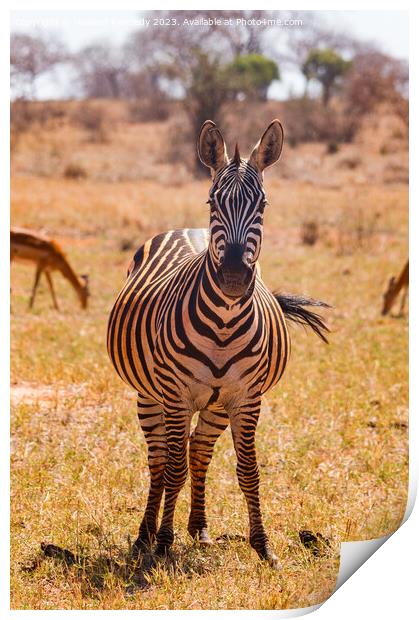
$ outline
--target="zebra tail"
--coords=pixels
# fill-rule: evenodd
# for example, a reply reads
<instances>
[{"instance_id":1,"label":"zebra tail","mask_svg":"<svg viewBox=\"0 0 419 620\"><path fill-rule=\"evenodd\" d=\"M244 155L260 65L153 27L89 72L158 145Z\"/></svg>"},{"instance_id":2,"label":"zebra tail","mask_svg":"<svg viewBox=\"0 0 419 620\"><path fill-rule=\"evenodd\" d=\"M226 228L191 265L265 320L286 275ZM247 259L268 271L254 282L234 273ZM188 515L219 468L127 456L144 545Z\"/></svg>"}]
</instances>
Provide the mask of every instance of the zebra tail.
<instances>
[{"instance_id":1,"label":"zebra tail","mask_svg":"<svg viewBox=\"0 0 419 620\"><path fill-rule=\"evenodd\" d=\"M323 317L317 313L307 309L306 306L313 306L317 307L330 308L331 306L324 302L310 298L301 296L276 293L273 294L280 305L286 319L306 327L309 326L325 343L329 343L324 333L330 333L330 330L324 322Z\"/></svg>"}]
</instances>

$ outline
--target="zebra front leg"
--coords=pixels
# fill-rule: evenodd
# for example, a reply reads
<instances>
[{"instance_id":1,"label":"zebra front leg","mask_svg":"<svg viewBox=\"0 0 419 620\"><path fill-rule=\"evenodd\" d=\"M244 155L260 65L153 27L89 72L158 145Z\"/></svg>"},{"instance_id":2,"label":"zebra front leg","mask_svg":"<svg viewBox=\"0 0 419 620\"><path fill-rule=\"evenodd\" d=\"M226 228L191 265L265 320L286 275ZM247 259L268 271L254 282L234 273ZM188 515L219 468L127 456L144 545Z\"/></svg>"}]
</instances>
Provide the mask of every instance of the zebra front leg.
<instances>
[{"instance_id":1,"label":"zebra front leg","mask_svg":"<svg viewBox=\"0 0 419 620\"><path fill-rule=\"evenodd\" d=\"M260 558L267 560L275 568L279 568L279 561L270 548L268 538L263 525L260 506L259 489L259 474L256 455L255 440L255 433L260 411L261 402L260 398L248 402L230 413L233 440L237 458L237 473L239 485L245 496L247 504L249 516L250 533L249 538L250 544L256 551Z\"/></svg>"},{"instance_id":2,"label":"zebra front leg","mask_svg":"<svg viewBox=\"0 0 419 620\"><path fill-rule=\"evenodd\" d=\"M191 417L191 411L184 409L176 408L172 404L169 409L165 407L165 421L168 453L164 476L164 508L161 523L157 535L157 540L156 555L165 555L172 544L174 539L174 532L173 525L176 502L180 491L186 481L188 468L187 461L187 445L189 437Z\"/></svg>"},{"instance_id":3,"label":"zebra front leg","mask_svg":"<svg viewBox=\"0 0 419 620\"><path fill-rule=\"evenodd\" d=\"M205 510L205 481L208 467L212 457L215 443L218 438L228 425L229 421L228 414L224 411L214 411L204 410L200 412L196 427L190 438L189 455L189 463L191 478L191 508L188 525L188 532L193 538L197 538L201 544L210 544L211 542L207 529L207 522Z\"/></svg>"},{"instance_id":4,"label":"zebra front leg","mask_svg":"<svg viewBox=\"0 0 419 620\"><path fill-rule=\"evenodd\" d=\"M157 526L158 514L164 488L164 473L167 460L167 453L166 434L164 417L162 406L139 396L137 402L137 409L139 421L147 443L148 451L148 462L150 474L150 483L146 508L139 530L139 534L134 546L140 550L148 549L154 541L157 530Z\"/></svg>"}]
</instances>

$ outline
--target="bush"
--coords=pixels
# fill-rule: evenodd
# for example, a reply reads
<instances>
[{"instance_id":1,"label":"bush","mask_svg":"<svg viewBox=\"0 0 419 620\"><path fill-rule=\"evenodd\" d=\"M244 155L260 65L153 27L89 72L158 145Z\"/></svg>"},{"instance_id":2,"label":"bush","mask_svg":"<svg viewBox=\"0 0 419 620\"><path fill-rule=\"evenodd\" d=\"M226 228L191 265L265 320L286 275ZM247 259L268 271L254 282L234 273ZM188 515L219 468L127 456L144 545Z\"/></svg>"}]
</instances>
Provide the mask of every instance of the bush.
<instances>
[{"instance_id":1,"label":"bush","mask_svg":"<svg viewBox=\"0 0 419 620\"><path fill-rule=\"evenodd\" d=\"M319 226L317 221L313 220L304 220L301 226L301 231L300 235L303 245L313 246L317 241L319 237Z\"/></svg>"},{"instance_id":2,"label":"bush","mask_svg":"<svg viewBox=\"0 0 419 620\"><path fill-rule=\"evenodd\" d=\"M343 143L352 141L359 123L355 117L344 110L343 106L336 103L326 108L319 101L303 97L282 102L282 117L285 127L288 141L293 143L310 142Z\"/></svg>"},{"instance_id":3,"label":"bush","mask_svg":"<svg viewBox=\"0 0 419 620\"><path fill-rule=\"evenodd\" d=\"M287 142L290 147L291 148L295 148L298 146L298 142L295 136L291 136L287 138Z\"/></svg>"},{"instance_id":4,"label":"bush","mask_svg":"<svg viewBox=\"0 0 419 620\"><path fill-rule=\"evenodd\" d=\"M362 161L361 157L359 155L353 154L351 155L347 155L341 158L339 162L337 167L341 169L344 169L353 170L357 168L361 165Z\"/></svg>"},{"instance_id":5,"label":"bush","mask_svg":"<svg viewBox=\"0 0 419 620\"><path fill-rule=\"evenodd\" d=\"M81 165L74 163L70 163L65 167L63 175L66 179L77 180L83 179L87 177L87 173L85 169Z\"/></svg>"},{"instance_id":6,"label":"bush","mask_svg":"<svg viewBox=\"0 0 419 620\"><path fill-rule=\"evenodd\" d=\"M10 148L12 153L16 150L21 136L26 131L27 131L33 122L33 116L28 102L24 100L17 100L12 102L10 110Z\"/></svg>"},{"instance_id":7,"label":"bush","mask_svg":"<svg viewBox=\"0 0 419 620\"><path fill-rule=\"evenodd\" d=\"M260 102L254 101L232 101L223 106L221 110L221 118L222 122L221 127L228 146L229 155L233 154L235 142L239 140L240 153L244 156L249 155L254 146L261 136L273 118L278 118L283 122L283 102L274 101ZM286 126L284 126L286 140L289 142L290 136Z\"/></svg>"},{"instance_id":8,"label":"bush","mask_svg":"<svg viewBox=\"0 0 419 620\"><path fill-rule=\"evenodd\" d=\"M382 155L387 155L392 153L392 149L391 145L387 143L383 143L380 148L378 152Z\"/></svg>"},{"instance_id":9,"label":"bush","mask_svg":"<svg viewBox=\"0 0 419 620\"><path fill-rule=\"evenodd\" d=\"M340 147L339 143L333 140L331 141L329 141L327 145L327 154L331 154L329 155L335 154L339 151Z\"/></svg>"},{"instance_id":10,"label":"bush","mask_svg":"<svg viewBox=\"0 0 419 620\"><path fill-rule=\"evenodd\" d=\"M166 148L162 155L163 160L175 165L180 162L185 165L188 170L192 173L196 167L196 138L192 131L185 112L181 111L171 117L167 126L167 133Z\"/></svg>"},{"instance_id":11,"label":"bush","mask_svg":"<svg viewBox=\"0 0 419 620\"><path fill-rule=\"evenodd\" d=\"M345 79L344 96L349 110L354 114L361 116L374 111L379 104L384 103L392 105L395 111L406 124L408 123L408 67L406 62L375 51L369 51L355 55L351 68Z\"/></svg>"},{"instance_id":12,"label":"bush","mask_svg":"<svg viewBox=\"0 0 419 620\"><path fill-rule=\"evenodd\" d=\"M164 97L162 96L156 99L148 98L139 99L129 103L128 110L128 120L133 123L163 121L167 120L169 116L169 101Z\"/></svg>"},{"instance_id":13,"label":"bush","mask_svg":"<svg viewBox=\"0 0 419 620\"><path fill-rule=\"evenodd\" d=\"M73 121L89 133L89 141L96 143L103 143L107 141L107 136L105 128L105 116L104 111L100 108L83 103L82 102L73 115Z\"/></svg>"}]
</instances>

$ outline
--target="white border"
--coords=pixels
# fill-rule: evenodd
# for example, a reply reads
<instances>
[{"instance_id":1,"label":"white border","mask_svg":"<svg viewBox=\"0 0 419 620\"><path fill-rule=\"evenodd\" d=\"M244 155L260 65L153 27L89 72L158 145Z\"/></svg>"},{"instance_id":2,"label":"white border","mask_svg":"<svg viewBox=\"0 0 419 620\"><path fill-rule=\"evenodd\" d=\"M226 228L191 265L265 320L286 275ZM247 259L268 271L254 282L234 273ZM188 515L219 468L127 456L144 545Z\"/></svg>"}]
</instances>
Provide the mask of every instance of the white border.
<instances>
[{"instance_id":1,"label":"white border","mask_svg":"<svg viewBox=\"0 0 419 620\"><path fill-rule=\"evenodd\" d=\"M416 584L417 568L419 511L416 507L411 518L371 560L322 606L315 617L322 618L353 618L354 613L378 613L382 618L413 617L413 610L417 611ZM97 1L88 3L75 0L70 2L42 2L35 8L31 2L16 2L1 8L0 18L1 80L2 91L0 121L1 136L7 136L9 132L9 72L8 68L9 10L113 10L137 10L149 8L180 9L197 8L197 2L184 2L176 7L174 2L156 3L151 7L132 1L121 2L118 6ZM21 611L9 611L9 503L7 490L9 486L9 430L8 415L1 416L0 453L4 461L0 470L1 506L0 518L4 552L0 566L0 609L5 617L47 612ZM380 1L366 3L355 0L348 6L339 5L339 10L410 10L411 111L418 109L417 85L414 79L417 68L415 48L417 44L418 11L413 3L404 2L392 3ZM4 412L9 411L9 300L9 275L1 279L3 301L0 305L0 339L3 355L0 377L0 391ZM409 509L411 510L416 493L418 465L417 451L418 441L418 425L415 421L416 415L410 415L410 486ZM417 218L418 205L417 179L412 175L410 187L410 239L416 241L415 234L419 232ZM264 9L336 10L336 4L331 2L301 3L296 7L269 2L262 5ZM2 187L7 189L2 203L6 205L7 213L10 198L8 185L9 173L7 140L2 140L1 163ZM275 617L290 617L297 610L279 611L226 611L217 613L227 615L233 614L245 617L260 615ZM410 331L410 353L412 378L418 371L418 354L413 345L418 339L418 329L412 320ZM417 122L411 113L411 170L417 170ZM8 265L9 243L8 225L3 224L0 232L1 236L0 251L3 265ZM413 275L410 292L410 317L417 316L417 288ZM411 412L416 412L418 399L418 382L411 381ZM243 1L229 3L230 8L245 9L254 8L255 2ZM410 274L415 273L417 261L417 244L412 243L410 248L412 269ZM216 613L211 611L177 611L173 613L195 617ZM85 613L112 615L138 612L125 610L121 611L94 611ZM165 617L172 612L143 611L142 614L151 614L155 617ZM213 0L210 5L213 10L225 8L225 3ZM84 613L78 610L65 611L66 616ZM49 611L53 615L61 615L63 611ZM9 222L6 215L2 222Z\"/></svg>"}]
</instances>

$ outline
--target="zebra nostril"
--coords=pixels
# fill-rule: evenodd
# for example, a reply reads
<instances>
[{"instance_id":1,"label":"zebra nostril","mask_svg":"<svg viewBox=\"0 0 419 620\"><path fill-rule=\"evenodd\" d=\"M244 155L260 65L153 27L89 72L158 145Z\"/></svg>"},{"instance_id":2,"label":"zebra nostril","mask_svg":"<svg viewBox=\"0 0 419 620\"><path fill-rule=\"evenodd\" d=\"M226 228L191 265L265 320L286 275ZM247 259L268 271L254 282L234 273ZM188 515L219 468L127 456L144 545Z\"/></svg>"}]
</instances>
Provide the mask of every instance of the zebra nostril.
<instances>
[{"instance_id":1,"label":"zebra nostril","mask_svg":"<svg viewBox=\"0 0 419 620\"><path fill-rule=\"evenodd\" d=\"M251 270L249 270L246 274L244 280L244 284L247 286L251 283L253 274Z\"/></svg>"},{"instance_id":2,"label":"zebra nostril","mask_svg":"<svg viewBox=\"0 0 419 620\"><path fill-rule=\"evenodd\" d=\"M252 252L249 250L244 253L243 258L244 263L248 266L251 266L252 262L253 256Z\"/></svg>"}]
</instances>

